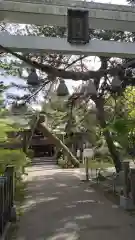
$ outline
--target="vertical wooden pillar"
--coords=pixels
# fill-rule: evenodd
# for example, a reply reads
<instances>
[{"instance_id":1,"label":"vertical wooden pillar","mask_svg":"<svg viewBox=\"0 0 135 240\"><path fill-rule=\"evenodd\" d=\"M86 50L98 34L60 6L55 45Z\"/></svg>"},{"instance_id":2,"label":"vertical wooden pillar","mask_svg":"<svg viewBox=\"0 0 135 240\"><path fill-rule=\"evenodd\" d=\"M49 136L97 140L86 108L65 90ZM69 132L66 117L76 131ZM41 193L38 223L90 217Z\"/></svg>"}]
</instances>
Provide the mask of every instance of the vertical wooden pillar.
<instances>
[{"instance_id":1,"label":"vertical wooden pillar","mask_svg":"<svg viewBox=\"0 0 135 240\"><path fill-rule=\"evenodd\" d=\"M133 202L134 206L135 204L135 169L131 169L131 190Z\"/></svg>"},{"instance_id":2,"label":"vertical wooden pillar","mask_svg":"<svg viewBox=\"0 0 135 240\"><path fill-rule=\"evenodd\" d=\"M123 162L124 178L124 194L127 199L129 197L130 189L130 185L129 174L130 170L129 161L124 161L126 162Z\"/></svg>"},{"instance_id":3,"label":"vertical wooden pillar","mask_svg":"<svg viewBox=\"0 0 135 240\"><path fill-rule=\"evenodd\" d=\"M14 177L14 166L7 166L6 170L5 171L5 176L7 177L8 181L9 198L10 208L12 208L14 203L15 186Z\"/></svg>"},{"instance_id":4,"label":"vertical wooden pillar","mask_svg":"<svg viewBox=\"0 0 135 240\"><path fill-rule=\"evenodd\" d=\"M86 177L86 181L89 181L89 166L88 165L89 161L88 157L85 157L85 165Z\"/></svg>"}]
</instances>

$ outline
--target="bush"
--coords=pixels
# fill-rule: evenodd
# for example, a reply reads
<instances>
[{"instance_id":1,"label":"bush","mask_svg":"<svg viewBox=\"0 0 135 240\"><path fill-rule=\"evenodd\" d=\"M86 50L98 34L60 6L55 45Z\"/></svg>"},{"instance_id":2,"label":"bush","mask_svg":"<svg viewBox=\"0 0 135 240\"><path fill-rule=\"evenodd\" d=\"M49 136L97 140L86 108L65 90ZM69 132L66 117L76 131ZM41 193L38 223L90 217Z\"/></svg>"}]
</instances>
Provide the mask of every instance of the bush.
<instances>
[{"instance_id":1,"label":"bush","mask_svg":"<svg viewBox=\"0 0 135 240\"><path fill-rule=\"evenodd\" d=\"M0 173L4 173L5 170L8 165L12 165L14 166L15 174L15 201L19 203L19 205L24 200L26 184L23 182L23 178L22 178L25 173L25 168L30 162L30 160L25 154L22 150L17 150L1 149L0 152Z\"/></svg>"},{"instance_id":2,"label":"bush","mask_svg":"<svg viewBox=\"0 0 135 240\"><path fill-rule=\"evenodd\" d=\"M62 168L66 168L64 169L70 168L74 168L74 167L71 162L67 159L63 159L62 157L58 159L58 165Z\"/></svg>"},{"instance_id":3,"label":"bush","mask_svg":"<svg viewBox=\"0 0 135 240\"><path fill-rule=\"evenodd\" d=\"M60 158L59 160L58 158L58 164L61 168L65 168L66 164L66 161L64 159Z\"/></svg>"},{"instance_id":4,"label":"bush","mask_svg":"<svg viewBox=\"0 0 135 240\"><path fill-rule=\"evenodd\" d=\"M20 149L18 150L2 149L0 151L0 172L4 172L7 165L13 165L15 168L15 172L18 174L23 174L24 172L24 168L30 161L31 160L27 157L26 157L25 153L21 150Z\"/></svg>"},{"instance_id":5,"label":"bush","mask_svg":"<svg viewBox=\"0 0 135 240\"><path fill-rule=\"evenodd\" d=\"M2 173L3 174L5 170L8 165L13 165L15 170L15 202L16 200L19 204L17 205L20 205L21 201L24 200L25 188L26 188L25 184L23 180L23 176L25 173L25 167L31 162L30 159L32 155L30 152L27 157L25 153L24 153L22 149L16 149L12 150L10 149L0 148L0 173ZM9 118L8 120L5 119L0 119L0 142L2 143L4 142L6 146L6 143L11 143L11 145L15 145L19 143L21 143L21 139L19 138L12 137L12 132L15 132L19 130L20 129L12 125ZM11 131L11 135L10 133Z\"/></svg>"}]
</instances>

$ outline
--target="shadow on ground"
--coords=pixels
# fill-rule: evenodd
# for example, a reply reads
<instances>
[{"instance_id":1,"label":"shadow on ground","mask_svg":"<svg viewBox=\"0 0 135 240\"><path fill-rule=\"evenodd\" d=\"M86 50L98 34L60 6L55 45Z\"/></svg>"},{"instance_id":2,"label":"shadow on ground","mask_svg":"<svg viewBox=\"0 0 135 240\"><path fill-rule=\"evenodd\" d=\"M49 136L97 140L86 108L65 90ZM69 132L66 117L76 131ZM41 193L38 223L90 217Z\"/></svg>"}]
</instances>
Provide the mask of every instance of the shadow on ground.
<instances>
[{"instance_id":1,"label":"shadow on ground","mask_svg":"<svg viewBox=\"0 0 135 240\"><path fill-rule=\"evenodd\" d=\"M124 240L128 237L130 240L134 239L135 229L134 219L128 216L120 210L117 206L113 205L102 196L100 196L86 183L81 183L73 174L56 170L52 170L51 169L44 170L44 174L40 174L41 169L37 170L38 174L32 177L28 184L27 194L25 203L23 207L24 214L19 223L19 229L16 234L15 239L22 240L26 240L30 239L37 240L75 240L79 239L84 240L90 239L97 240L103 237L103 238Z\"/></svg>"}]
</instances>

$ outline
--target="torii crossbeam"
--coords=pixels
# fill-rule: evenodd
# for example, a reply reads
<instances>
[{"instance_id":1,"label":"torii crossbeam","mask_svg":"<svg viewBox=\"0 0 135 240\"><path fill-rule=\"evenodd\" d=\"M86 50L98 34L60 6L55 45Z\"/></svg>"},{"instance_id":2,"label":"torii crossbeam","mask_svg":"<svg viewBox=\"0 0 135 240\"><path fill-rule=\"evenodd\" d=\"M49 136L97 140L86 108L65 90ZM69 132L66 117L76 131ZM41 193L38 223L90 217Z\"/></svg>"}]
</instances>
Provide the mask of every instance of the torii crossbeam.
<instances>
[{"instance_id":1,"label":"torii crossbeam","mask_svg":"<svg viewBox=\"0 0 135 240\"><path fill-rule=\"evenodd\" d=\"M71 8L74 9L87 9L89 12L89 22L90 28L95 29L116 30L134 32L135 30L135 8L130 6L115 5L109 4L105 4L89 2L84 1L72 0L54 0L56 1L50 0L0 0L0 21L9 21L10 23L14 22L18 23L33 24L42 25L63 26L67 26L67 9Z\"/></svg>"},{"instance_id":2,"label":"torii crossbeam","mask_svg":"<svg viewBox=\"0 0 135 240\"><path fill-rule=\"evenodd\" d=\"M0 0L0 21L7 21L10 23L14 22L17 23L22 23L42 25L63 26L67 26L67 11L69 8L72 9L89 10L89 25L91 29L100 29L120 31L124 31L135 32L135 8L130 6L126 6L107 4L96 3L74 0L13 0ZM118 42L110 41L90 40L90 42L84 45L72 45L68 43L66 39L56 38L50 38L31 36L18 36L6 35L2 33L0 36L0 45L7 47L17 52L41 52L69 54L75 54L73 55L83 54L87 56L105 56L112 57L110 56L134 58L135 56L135 43Z\"/></svg>"},{"instance_id":3,"label":"torii crossbeam","mask_svg":"<svg viewBox=\"0 0 135 240\"><path fill-rule=\"evenodd\" d=\"M72 45L68 43L66 38L55 38L32 36L14 36L3 33L1 33L0 36L0 45L4 46L9 48L15 52L29 52L48 53L54 53L67 54L78 55L82 54L88 56L105 56L110 57L114 56L116 57L131 58L135 58L135 43L118 42L112 41L91 40L88 44L84 45Z\"/></svg>"}]
</instances>

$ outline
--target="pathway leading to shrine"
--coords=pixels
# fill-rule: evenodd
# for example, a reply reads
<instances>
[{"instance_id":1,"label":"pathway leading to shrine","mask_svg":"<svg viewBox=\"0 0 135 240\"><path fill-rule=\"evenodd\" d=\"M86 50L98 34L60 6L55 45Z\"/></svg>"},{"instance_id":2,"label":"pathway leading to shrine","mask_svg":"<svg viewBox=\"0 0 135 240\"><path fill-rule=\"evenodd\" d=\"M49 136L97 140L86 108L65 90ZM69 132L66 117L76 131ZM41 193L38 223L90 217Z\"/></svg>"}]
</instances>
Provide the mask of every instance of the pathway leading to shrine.
<instances>
[{"instance_id":1,"label":"pathway leading to shrine","mask_svg":"<svg viewBox=\"0 0 135 240\"><path fill-rule=\"evenodd\" d=\"M126 240L128 239L133 240L135 235L135 219L109 201L93 189L86 183L82 183L75 175L73 171L63 170L57 168L57 166L46 166L36 166L28 169L28 189L26 201L24 205L24 214L21 218L17 234L16 239L21 240L63 240L87 240L91 239L96 240L102 239L117 240Z\"/></svg>"}]
</instances>

